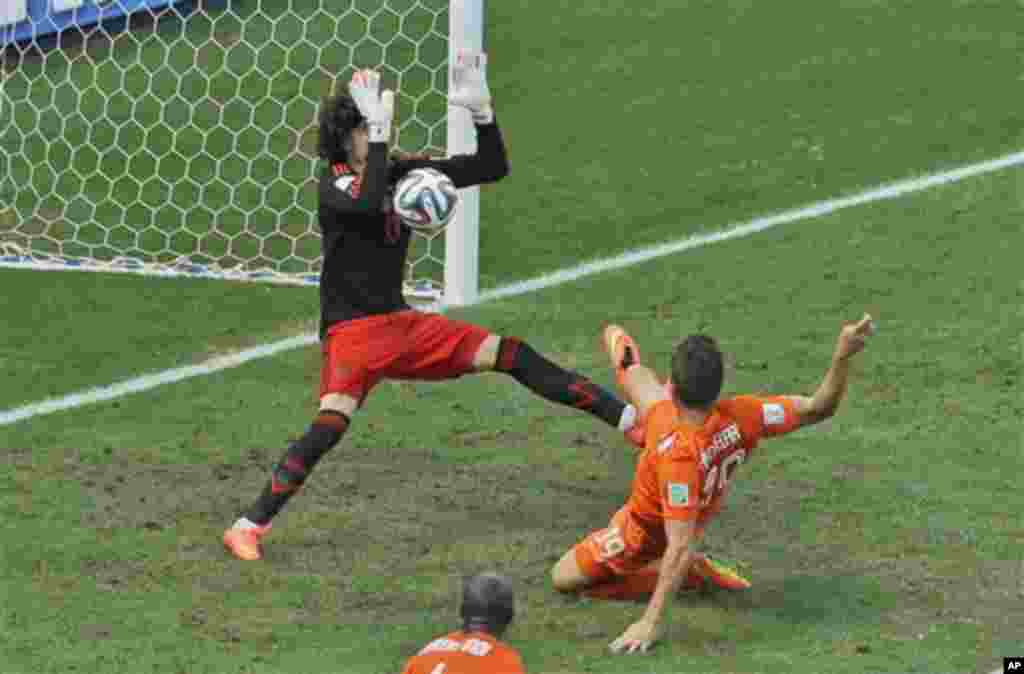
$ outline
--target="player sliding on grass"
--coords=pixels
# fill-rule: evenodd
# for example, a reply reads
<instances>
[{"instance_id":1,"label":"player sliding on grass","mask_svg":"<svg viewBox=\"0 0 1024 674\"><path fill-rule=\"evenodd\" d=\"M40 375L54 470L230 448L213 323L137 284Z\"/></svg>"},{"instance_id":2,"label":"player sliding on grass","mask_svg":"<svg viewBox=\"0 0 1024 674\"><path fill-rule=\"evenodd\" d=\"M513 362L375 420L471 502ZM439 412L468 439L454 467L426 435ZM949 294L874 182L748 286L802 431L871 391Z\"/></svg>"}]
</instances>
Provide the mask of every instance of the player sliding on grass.
<instances>
[{"instance_id":1,"label":"player sliding on grass","mask_svg":"<svg viewBox=\"0 0 1024 674\"><path fill-rule=\"evenodd\" d=\"M506 151L491 104L483 54L466 52L459 55L449 103L469 109L476 127L478 153L439 160L388 156L395 98L392 91L379 92L380 74L364 69L353 74L348 95L340 94L323 101L319 122L319 155L329 163L319 181L319 223L322 231L321 316L322 361L319 411L306 433L286 450L261 495L223 535L224 544L237 557L248 561L261 558L260 542L274 517L309 476L316 464L342 437L371 389L382 379L442 380L488 370L503 372L545 399L586 411L626 433L638 434L635 408L577 374L559 368L516 337L500 337L480 327L411 309L401 295L411 230L392 212L390 195L396 182L412 169L430 167L447 174L458 188L497 181L509 173Z\"/></svg>"},{"instance_id":2,"label":"player sliding on grass","mask_svg":"<svg viewBox=\"0 0 1024 674\"><path fill-rule=\"evenodd\" d=\"M718 513L736 468L747 459L761 438L781 435L826 419L835 413L846 391L850 358L862 350L874 326L867 314L859 322L842 327L829 369L814 396L739 397L718 400L723 381L723 358L714 339L701 335L688 336L674 351L670 382L664 386L652 370L642 365L636 345L620 326L608 326L603 337L620 385L639 410L646 430L645 449L640 456L629 500L612 518L608 527L594 532L566 553L550 572L556 590L581 593L596 598L649 600L644 616L611 644L612 652L646 650L659 637L659 626L666 602L685 582L689 584L706 577L721 586L736 589L749 588L749 582L693 550L693 544L701 540L707 524Z\"/></svg>"},{"instance_id":3,"label":"player sliding on grass","mask_svg":"<svg viewBox=\"0 0 1024 674\"><path fill-rule=\"evenodd\" d=\"M464 581L461 611L463 629L429 642L417 655L409 659L402 674L525 674L520 656L514 649L499 640L514 618L514 597L510 582L502 576L489 573L472 576Z\"/></svg>"}]
</instances>

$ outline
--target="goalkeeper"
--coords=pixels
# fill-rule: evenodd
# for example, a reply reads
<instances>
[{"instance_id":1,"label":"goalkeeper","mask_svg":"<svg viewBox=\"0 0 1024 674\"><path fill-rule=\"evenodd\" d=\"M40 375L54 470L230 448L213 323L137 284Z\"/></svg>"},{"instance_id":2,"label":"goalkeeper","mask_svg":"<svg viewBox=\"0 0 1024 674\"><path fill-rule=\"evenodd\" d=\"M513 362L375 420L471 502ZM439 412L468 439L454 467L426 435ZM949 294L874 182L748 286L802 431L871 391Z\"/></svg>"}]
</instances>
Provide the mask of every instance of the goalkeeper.
<instances>
[{"instance_id":1,"label":"goalkeeper","mask_svg":"<svg viewBox=\"0 0 1024 674\"><path fill-rule=\"evenodd\" d=\"M719 401L723 378L723 358L714 340L704 335L690 335L675 349L669 385L663 386L654 372L640 363L640 355L632 339L619 326L608 326L603 337L619 382L643 416L647 435L627 504L614 515L608 527L594 532L566 553L550 572L556 591L580 592L596 599L650 599L644 615L611 644L612 652L646 650L657 639L667 598L684 584L706 578L729 589L745 589L749 582L691 549L701 539L707 523L718 513L737 468L748 458L762 438L782 435L833 416L846 392L850 359L862 350L874 326L868 314L858 322L845 325L840 331L830 367L813 396L736 397Z\"/></svg>"},{"instance_id":2,"label":"goalkeeper","mask_svg":"<svg viewBox=\"0 0 1024 674\"><path fill-rule=\"evenodd\" d=\"M319 183L319 222L322 234L323 265L320 279L322 360L319 409L305 435L293 442L275 466L262 493L223 535L223 543L234 556L247 561L262 558L261 542L275 516L296 493L325 454L339 442L374 385L383 379L441 380L488 370L504 373L547 400L586 411L635 439L643 432L635 426L636 409L579 375L562 369L516 338L495 335L480 327L412 309L403 299L402 284L411 231L391 209L391 193L396 182L413 168L433 168L448 175L457 188L497 181L509 173L506 151L496 120L486 79L486 56L476 51L458 54L448 103L470 110L478 140L478 152L439 160L414 157L388 157L394 107L394 92L380 92L380 74L368 69L354 73L348 92L324 100L319 117L319 154L327 163Z\"/></svg>"}]
</instances>

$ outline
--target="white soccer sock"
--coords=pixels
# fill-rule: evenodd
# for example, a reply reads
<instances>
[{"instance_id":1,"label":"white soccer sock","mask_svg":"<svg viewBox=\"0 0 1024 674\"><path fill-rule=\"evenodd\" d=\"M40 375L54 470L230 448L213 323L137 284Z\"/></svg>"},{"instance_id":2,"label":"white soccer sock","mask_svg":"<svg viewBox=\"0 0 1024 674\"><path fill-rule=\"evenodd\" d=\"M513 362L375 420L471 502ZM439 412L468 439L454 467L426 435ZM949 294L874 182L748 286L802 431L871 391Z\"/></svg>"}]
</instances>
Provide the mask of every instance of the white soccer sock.
<instances>
[{"instance_id":1,"label":"white soccer sock","mask_svg":"<svg viewBox=\"0 0 1024 674\"><path fill-rule=\"evenodd\" d=\"M259 525L244 517L240 518L234 523L233 528L238 529L254 529L264 528Z\"/></svg>"},{"instance_id":2,"label":"white soccer sock","mask_svg":"<svg viewBox=\"0 0 1024 674\"><path fill-rule=\"evenodd\" d=\"M622 432L627 432L634 427L637 421L637 411L634 405L630 404L627 404L623 411L618 424L618 429Z\"/></svg>"}]
</instances>

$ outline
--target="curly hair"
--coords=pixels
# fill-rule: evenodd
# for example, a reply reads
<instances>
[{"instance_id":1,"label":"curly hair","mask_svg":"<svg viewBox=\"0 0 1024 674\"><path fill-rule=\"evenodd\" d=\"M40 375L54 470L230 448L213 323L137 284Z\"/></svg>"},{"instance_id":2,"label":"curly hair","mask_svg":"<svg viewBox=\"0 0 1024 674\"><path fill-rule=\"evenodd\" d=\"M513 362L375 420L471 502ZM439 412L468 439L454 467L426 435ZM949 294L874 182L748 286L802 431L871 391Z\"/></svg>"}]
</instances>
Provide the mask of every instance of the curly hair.
<instances>
[{"instance_id":1,"label":"curly hair","mask_svg":"<svg viewBox=\"0 0 1024 674\"><path fill-rule=\"evenodd\" d=\"M364 122L364 118L350 95L346 94L337 94L323 99L320 107L319 116L318 155L332 164L347 162L350 149L350 135L353 130Z\"/></svg>"},{"instance_id":2,"label":"curly hair","mask_svg":"<svg viewBox=\"0 0 1024 674\"><path fill-rule=\"evenodd\" d=\"M723 356L715 340L706 335L691 335L678 345L672 357L671 370L677 397L683 405L702 409L710 406L717 400L722 388L724 376Z\"/></svg>"}]
</instances>

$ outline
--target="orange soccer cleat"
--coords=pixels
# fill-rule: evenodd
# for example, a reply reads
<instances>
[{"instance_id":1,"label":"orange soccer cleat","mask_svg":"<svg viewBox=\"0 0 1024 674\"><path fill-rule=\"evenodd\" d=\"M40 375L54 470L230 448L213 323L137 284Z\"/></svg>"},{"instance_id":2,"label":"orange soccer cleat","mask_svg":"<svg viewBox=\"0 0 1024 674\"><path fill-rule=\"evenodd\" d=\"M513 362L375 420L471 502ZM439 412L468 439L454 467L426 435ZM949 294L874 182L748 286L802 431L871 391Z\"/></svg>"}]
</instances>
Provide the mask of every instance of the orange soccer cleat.
<instances>
[{"instance_id":1,"label":"orange soccer cleat","mask_svg":"<svg viewBox=\"0 0 1024 674\"><path fill-rule=\"evenodd\" d=\"M723 564L712 559L706 555L700 553L694 561L689 571L688 577L684 583L685 588L699 587L702 581L707 581L720 588L731 590L745 590L751 587L750 581L743 577L735 570Z\"/></svg>"},{"instance_id":2,"label":"orange soccer cleat","mask_svg":"<svg viewBox=\"0 0 1024 674\"><path fill-rule=\"evenodd\" d=\"M605 349L611 359L619 386L623 388L625 371L630 365L639 364L640 360L640 353L634 341L621 326L612 324L606 327L603 334Z\"/></svg>"},{"instance_id":3,"label":"orange soccer cleat","mask_svg":"<svg viewBox=\"0 0 1024 674\"><path fill-rule=\"evenodd\" d=\"M262 556L261 540L269 531L272 525L260 526L251 526L245 527L236 524L224 532L223 539L224 545L236 558L247 561L261 560Z\"/></svg>"}]
</instances>

